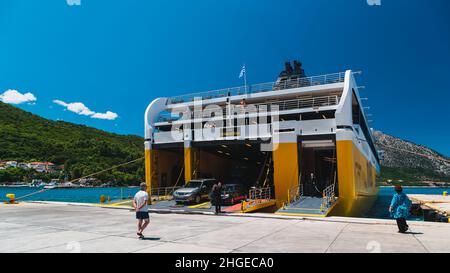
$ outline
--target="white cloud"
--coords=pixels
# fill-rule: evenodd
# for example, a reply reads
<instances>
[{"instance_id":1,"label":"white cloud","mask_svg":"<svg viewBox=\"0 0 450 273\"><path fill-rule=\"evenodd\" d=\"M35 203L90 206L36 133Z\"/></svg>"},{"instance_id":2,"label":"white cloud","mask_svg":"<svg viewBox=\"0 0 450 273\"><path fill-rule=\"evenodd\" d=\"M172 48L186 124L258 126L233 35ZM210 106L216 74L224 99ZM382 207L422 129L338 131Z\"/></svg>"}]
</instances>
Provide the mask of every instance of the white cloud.
<instances>
[{"instance_id":1,"label":"white cloud","mask_svg":"<svg viewBox=\"0 0 450 273\"><path fill-rule=\"evenodd\" d=\"M95 114L96 113L92 111L82 103L80 102L71 103L67 103L63 101L59 100L53 100L53 102L64 107L66 107L66 109L77 114L82 115L91 116Z\"/></svg>"},{"instance_id":2,"label":"white cloud","mask_svg":"<svg viewBox=\"0 0 450 273\"><path fill-rule=\"evenodd\" d=\"M91 118L109 120L115 120L118 116L115 112L108 111L105 113L98 113L91 110L81 102L67 103L63 101L59 100L53 100L54 103L60 105L64 107L68 110L77 114L86 116L90 116Z\"/></svg>"},{"instance_id":3,"label":"white cloud","mask_svg":"<svg viewBox=\"0 0 450 273\"><path fill-rule=\"evenodd\" d=\"M10 89L1 94L0 95L0 101L10 104L11 104L34 103L37 99L36 98L33 94L29 92L24 94L21 93L16 90L12 90Z\"/></svg>"},{"instance_id":4,"label":"white cloud","mask_svg":"<svg viewBox=\"0 0 450 273\"><path fill-rule=\"evenodd\" d=\"M107 113L96 113L90 117L93 117L91 118L102 119L110 120L114 120L119 116L115 113L110 111L105 112Z\"/></svg>"}]
</instances>

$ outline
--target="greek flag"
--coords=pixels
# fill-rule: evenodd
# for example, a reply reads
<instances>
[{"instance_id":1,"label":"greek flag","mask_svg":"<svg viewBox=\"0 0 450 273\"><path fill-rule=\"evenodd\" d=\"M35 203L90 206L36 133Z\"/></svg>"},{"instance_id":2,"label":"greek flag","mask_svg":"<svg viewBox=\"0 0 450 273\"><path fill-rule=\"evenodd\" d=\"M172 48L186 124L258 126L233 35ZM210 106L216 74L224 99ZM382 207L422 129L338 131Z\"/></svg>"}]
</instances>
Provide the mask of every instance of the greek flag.
<instances>
[{"instance_id":1,"label":"greek flag","mask_svg":"<svg viewBox=\"0 0 450 273\"><path fill-rule=\"evenodd\" d=\"M245 65L244 65L241 70L240 73L239 78L241 78L245 75L246 71Z\"/></svg>"}]
</instances>

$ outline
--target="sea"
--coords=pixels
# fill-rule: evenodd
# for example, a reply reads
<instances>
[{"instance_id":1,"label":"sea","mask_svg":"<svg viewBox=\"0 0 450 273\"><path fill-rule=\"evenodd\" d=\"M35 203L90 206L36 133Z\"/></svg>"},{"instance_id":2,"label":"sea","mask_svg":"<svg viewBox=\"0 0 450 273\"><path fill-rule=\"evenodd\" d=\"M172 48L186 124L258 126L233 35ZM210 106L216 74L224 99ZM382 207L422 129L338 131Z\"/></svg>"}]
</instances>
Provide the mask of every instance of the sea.
<instances>
[{"instance_id":1,"label":"sea","mask_svg":"<svg viewBox=\"0 0 450 273\"><path fill-rule=\"evenodd\" d=\"M373 206L363 217L369 218L390 219L390 214L388 210L394 193L394 187L381 187L379 192L378 197ZM403 187L403 192L407 194L419 194L438 195L442 195L444 191L450 192L450 188L446 187L447 188L435 187ZM417 217L411 216L408 220L412 220L423 221L423 217Z\"/></svg>"},{"instance_id":2,"label":"sea","mask_svg":"<svg viewBox=\"0 0 450 273\"><path fill-rule=\"evenodd\" d=\"M132 198L139 189L138 187L129 188L127 187L106 187L100 188L66 188L46 190L41 193L38 193L22 199L24 201L56 201L63 202L86 203L100 203L100 196L104 195L111 200L118 200ZM14 193L17 198L39 191L39 188L31 187L21 187L17 188L5 187L0 187L0 201L7 201L6 194Z\"/></svg>"}]
</instances>

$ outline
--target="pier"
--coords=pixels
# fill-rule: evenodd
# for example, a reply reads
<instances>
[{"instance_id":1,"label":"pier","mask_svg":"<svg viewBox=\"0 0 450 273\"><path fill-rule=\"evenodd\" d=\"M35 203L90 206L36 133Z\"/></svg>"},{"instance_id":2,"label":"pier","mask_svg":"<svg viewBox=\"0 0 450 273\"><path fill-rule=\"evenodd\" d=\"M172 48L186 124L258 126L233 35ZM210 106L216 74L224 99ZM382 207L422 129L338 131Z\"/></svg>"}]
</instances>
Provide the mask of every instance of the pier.
<instances>
[{"instance_id":1,"label":"pier","mask_svg":"<svg viewBox=\"0 0 450 273\"><path fill-rule=\"evenodd\" d=\"M49 202L43 203L22 202L16 205L0 204L0 252L80 252L84 253L99 252L152 252L156 253L179 252L233 252L237 253L288 252L298 253L305 252L433 252L450 252L450 225L444 223L422 222L409 222L412 233L399 235L395 222L390 220L336 217L318 218L297 217L267 214L235 214L223 216L167 213L163 214L151 213L151 221L149 229L145 232L146 240L138 240L135 231L136 222L133 211L123 208L104 208L97 205L56 203Z\"/></svg>"},{"instance_id":2,"label":"pier","mask_svg":"<svg viewBox=\"0 0 450 273\"><path fill-rule=\"evenodd\" d=\"M450 196L446 195L436 195L414 194L408 194L409 198L411 199L413 203L418 204L424 211L425 220L434 221L445 221L449 222L450 210Z\"/></svg>"}]
</instances>

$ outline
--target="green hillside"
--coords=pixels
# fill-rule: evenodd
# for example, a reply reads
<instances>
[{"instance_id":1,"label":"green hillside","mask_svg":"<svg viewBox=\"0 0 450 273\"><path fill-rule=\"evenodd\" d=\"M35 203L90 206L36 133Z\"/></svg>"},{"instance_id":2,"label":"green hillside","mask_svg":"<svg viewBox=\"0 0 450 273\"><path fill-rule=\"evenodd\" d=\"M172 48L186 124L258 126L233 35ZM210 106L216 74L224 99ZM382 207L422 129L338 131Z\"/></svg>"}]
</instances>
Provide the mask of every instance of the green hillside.
<instances>
[{"instance_id":1,"label":"green hillside","mask_svg":"<svg viewBox=\"0 0 450 273\"><path fill-rule=\"evenodd\" d=\"M138 158L143 156L143 139L137 136L124 136L107 132L81 125L60 121L51 121L22 110L4 103L0 102L0 160L15 160L20 162L39 161L47 161L63 166L71 179L77 178L108 168L112 166ZM95 177L105 182L116 182L122 184L136 184L143 180L144 173L143 162L141 161L100 175ZM23 180L31 179L36 174L31 174L30 171L16 170L0 170L0 182L20 180L24 175ZM59 173L51 176L62 176L65 174Z\"/></svg>"}]
</instances>

